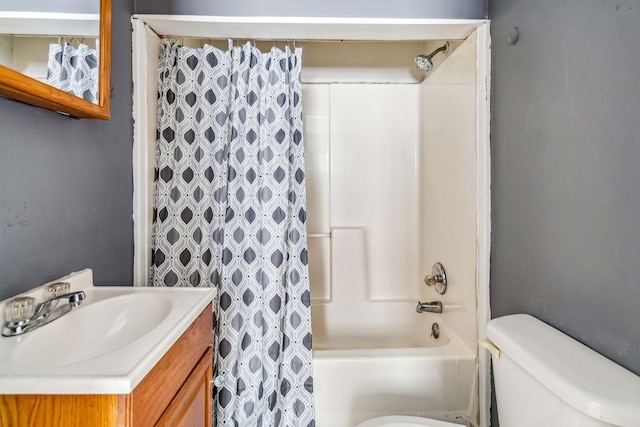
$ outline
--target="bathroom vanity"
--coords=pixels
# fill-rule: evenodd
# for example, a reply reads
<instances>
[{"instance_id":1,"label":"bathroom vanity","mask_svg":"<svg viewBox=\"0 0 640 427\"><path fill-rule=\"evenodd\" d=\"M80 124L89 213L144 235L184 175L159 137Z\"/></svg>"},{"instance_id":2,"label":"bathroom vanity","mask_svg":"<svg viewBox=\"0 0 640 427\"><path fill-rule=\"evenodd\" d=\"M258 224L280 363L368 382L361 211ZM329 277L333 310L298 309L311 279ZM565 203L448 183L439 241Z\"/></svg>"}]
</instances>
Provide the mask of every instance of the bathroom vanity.
<instances>
[{"instance_id":1,"label":"bathroom vanity","mask_svg":"<svg viewBox=\"0 0 640 427\"><path fill-rule=\"evenodd\" d=\"M215 294L213 289L139 288L125 287L92 287L90 269L60 280L71 283L72 290L83 289L87 296L83 304L51 323L19 336L0 338L0 426L28 427L182 426L210 426L210 408L211 392L210 383L212 363L212 300ZM37 298L42 289L36 288L32 293ZM0 313L5 306L0 302Z\"/></svg>"}]
</instances>

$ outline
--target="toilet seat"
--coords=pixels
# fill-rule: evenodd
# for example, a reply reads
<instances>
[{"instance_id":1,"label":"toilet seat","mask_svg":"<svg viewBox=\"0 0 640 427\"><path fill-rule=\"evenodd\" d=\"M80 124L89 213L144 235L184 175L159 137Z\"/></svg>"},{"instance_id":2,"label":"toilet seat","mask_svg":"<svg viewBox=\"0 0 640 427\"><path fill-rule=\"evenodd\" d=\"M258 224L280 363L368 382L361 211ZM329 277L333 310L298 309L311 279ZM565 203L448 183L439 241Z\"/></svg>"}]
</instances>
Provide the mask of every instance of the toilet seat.
<instances>
[{"instance_id":1,"label":"toilet seat","mask_svg":"<svg viewBox=\"0 0 640 427\"><path fill-rule=\"evenodd\" d=\"M436 427L460 427L461 424L452 423L420 417L406 416L385 416L368 420L356 426L357 427Z\"/></svg>"}]
</instances>

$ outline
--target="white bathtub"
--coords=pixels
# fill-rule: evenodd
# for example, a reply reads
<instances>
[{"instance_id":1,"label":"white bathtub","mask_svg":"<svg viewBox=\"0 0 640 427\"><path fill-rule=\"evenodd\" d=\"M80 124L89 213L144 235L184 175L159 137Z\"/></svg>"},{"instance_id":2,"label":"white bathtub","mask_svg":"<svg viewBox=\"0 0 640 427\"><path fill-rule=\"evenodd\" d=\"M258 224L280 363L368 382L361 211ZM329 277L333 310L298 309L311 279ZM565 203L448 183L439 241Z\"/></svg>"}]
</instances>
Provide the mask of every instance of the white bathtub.
<instances>
[{"instance_id":1,"label":"white bathtub","mask_svg":"<svg viewBox=\"0 0 640 427\"><path fill-rule=\"evenodd\" d=\"M463 288L473 288L461 279L458 270L449 274L451 288L442 296L425 287L420 277L408 283L403 276L411 269L410 263L405 265L406 257L389 257L397 264L383 264L370 260L367 249L367 228L344 229L333 228L330 239L310 239L310 254L315 256L310 264L315 406L317 427L353 427L367 419L388 415L420 416L463 424L475 420L477 411L476 371L475 296L464 293ZM417 299L424 301L441 300L444 306L444 314L416 313ZM434 321L440 325L440 338L430 337Z\"/></svg>"},{"instance_id":2,"label":"white bathtub","mask_svg":"<svg viewBox=\"0 0 640 427\"><path fill-rule=\"evenodd\" d=\"M429 322L421 322L419 329L400 331L394 334L329 337L320 334L314 338L314 384L317 427L352 427L363 421L374 417L388 415L413 415L473 425L476 377L475 356L449 329L437 315L430 315ZM432 322L437 320L441 331L439 340L429 336Z\"/></svg>"}]
</instances>

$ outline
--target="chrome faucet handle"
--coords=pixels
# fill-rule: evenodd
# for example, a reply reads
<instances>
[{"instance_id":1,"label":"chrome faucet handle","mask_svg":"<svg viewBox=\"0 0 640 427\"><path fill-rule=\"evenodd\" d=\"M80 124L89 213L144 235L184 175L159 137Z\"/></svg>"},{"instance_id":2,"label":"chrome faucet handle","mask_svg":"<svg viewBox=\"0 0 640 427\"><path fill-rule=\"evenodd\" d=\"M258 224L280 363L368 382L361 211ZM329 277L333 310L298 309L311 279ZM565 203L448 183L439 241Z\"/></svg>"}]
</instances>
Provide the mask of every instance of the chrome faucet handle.
<instances>
[{"instance_id":1,"label":"chrome faucet handle","mask_svg":"<svg viewBox=\"0 0 640 427\"><path fill-rule=\"evenodd\" d=\"M5 318L6 322L16 324L25 322L33 316L35 311L35 298L26 296L24 297L17 297L11 300L6 304L5 311Z\"/></svg>"},{"instance_id":2,"label":"chrome faucet handle","mask_svg":"<svg viewBox=\"0 0 640 427\"><path fill-rule=\"evenodd\" d=\"M63 294L43 302L33 307L34 299L29 297L30 301L25 298L16 298L8 303L15 303L17 311L15 315L11 315L7 314L7 320L2 329L2 336L11 337L25 333L47 324L57 319L70 311L74 307L79 306L86 297L84 291L77 291ZM58 306L59 301L67 301L62 305Z\"/></svg>"},{"instance_id":3,"label":"chrome faucet handle","mask_svg":"<svg viewBox=\"0 0 640 427\"><path fill-rule=\"evenodd\" d=\"M446 273L444 267L441 263L437 262L432 266L432 275L428 275L424 278L424 282L427 286L434 287L437 293L441 295L445 294L447 289L447 280Z\"/></svg>"},{"instance_id":4,"label":"chrome faucet handle","mask_svg":"<svg viewBox=\"0 0 640 427\"><path fill-rule=\"evenodd\" d=\"M70 292L70 282L57 282L47 286L45 289L46 296L45 299L48 300L52 299Z\"/></svg>"}]
</instances>

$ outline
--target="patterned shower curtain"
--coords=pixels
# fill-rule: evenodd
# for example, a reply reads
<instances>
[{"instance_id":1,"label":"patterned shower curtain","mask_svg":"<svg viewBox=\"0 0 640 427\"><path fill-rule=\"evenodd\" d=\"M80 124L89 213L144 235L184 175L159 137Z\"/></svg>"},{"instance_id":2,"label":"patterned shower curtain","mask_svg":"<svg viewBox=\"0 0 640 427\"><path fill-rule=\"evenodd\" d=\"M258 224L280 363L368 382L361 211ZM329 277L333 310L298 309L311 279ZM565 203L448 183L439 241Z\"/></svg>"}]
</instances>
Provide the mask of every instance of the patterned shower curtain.
<instances>
[{"instance_id":1,"label":"patterned shower curtain","mask_svg":"<svg viewBox=\"0 0 640 427\"><path fill-rule=\"evenodd\" d=\"M51 43L49 47L48 66L46 83L52 86L94 103L97 103L98 81L98 56L97 51L82 43L76 48L68 43Z\"/></svg>"},{"instance_id":2,"label":"patterned shower curtain","mask_svg":"<svg viewBox=\"0 0 640 427\"><path fill-rule=\"evenodd\" d=\"M314 427L309 278L307 260L304 156L300 73L302 49L274 49L264 54L249 43L223 51L208 45L196 50L165 41L161 46L158 91L159 95L152 276L153 286L215 286L219 290L216 311L213 426Z\"/></svg>"}]
</instances>

